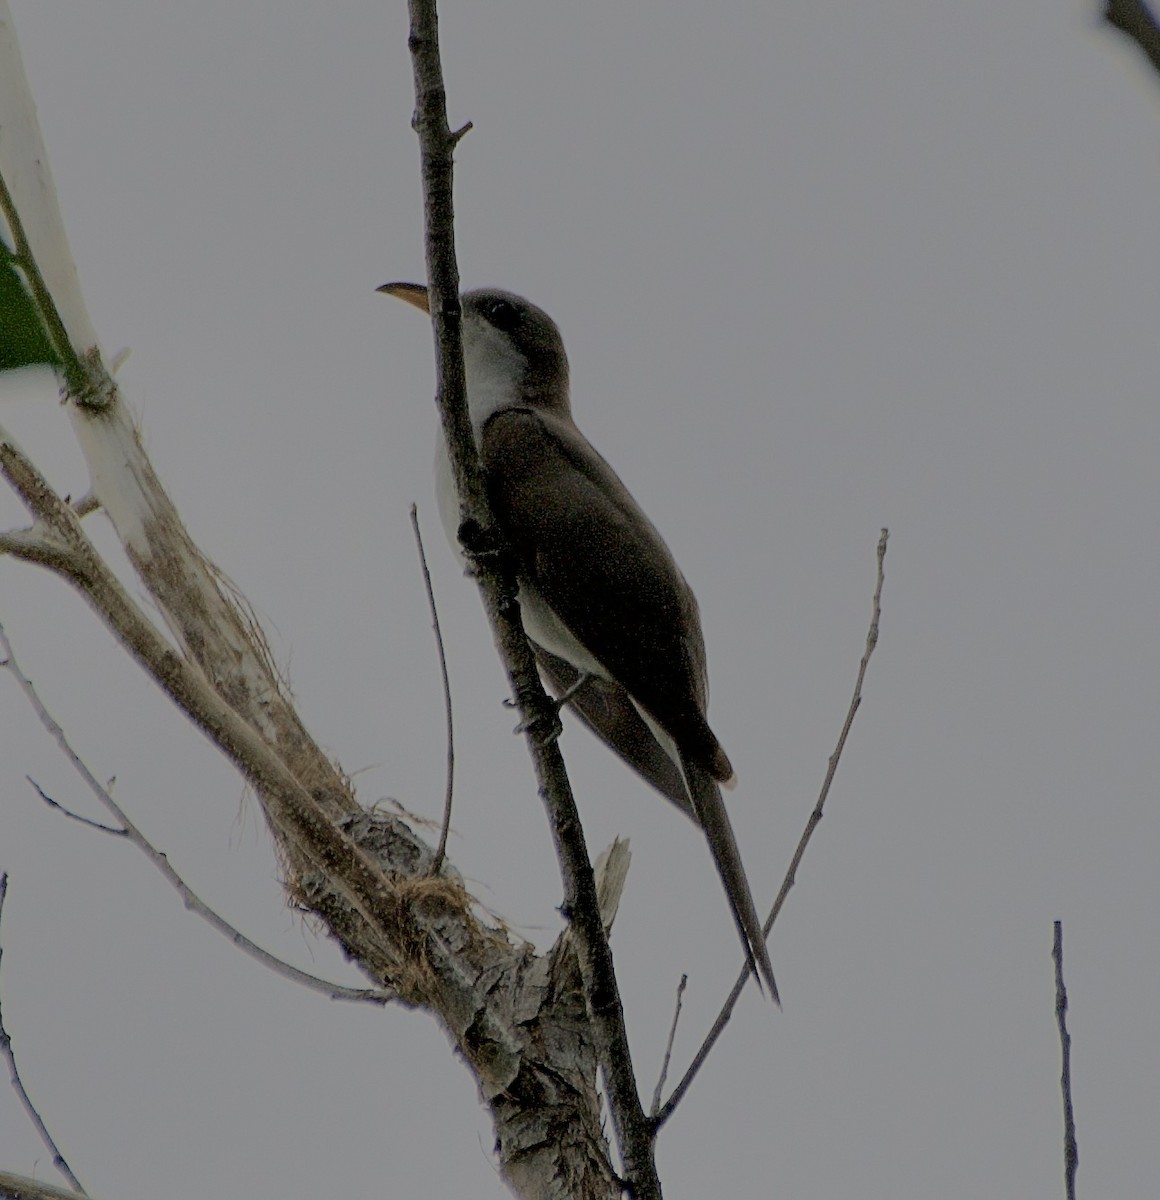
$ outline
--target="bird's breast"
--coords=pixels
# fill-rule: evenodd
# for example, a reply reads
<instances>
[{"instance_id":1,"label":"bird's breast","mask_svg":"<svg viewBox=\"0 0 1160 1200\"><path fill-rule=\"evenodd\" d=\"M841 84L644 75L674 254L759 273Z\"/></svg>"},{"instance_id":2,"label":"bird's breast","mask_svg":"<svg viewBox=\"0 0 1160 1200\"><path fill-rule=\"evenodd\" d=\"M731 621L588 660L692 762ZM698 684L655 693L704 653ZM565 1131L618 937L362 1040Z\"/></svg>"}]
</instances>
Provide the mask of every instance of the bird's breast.
<instances>
[{"instance_id":1,"label":"bird's breast","mask_svg":"<svg viewBox=\"0 0 1160 1200\"><path fill-rule=\"evenodd\" d=\"M579 670L610 679L610 674L574 636L532 583L523 576L519 582L519 599L524 627L530 639L538 645L575 666ZM441 429L438 434L435 463L437 505L446 537L458 561L466 568L467 562L458 537L460 522L459 503L452 465Z\"/></svg>"}]
</instances>

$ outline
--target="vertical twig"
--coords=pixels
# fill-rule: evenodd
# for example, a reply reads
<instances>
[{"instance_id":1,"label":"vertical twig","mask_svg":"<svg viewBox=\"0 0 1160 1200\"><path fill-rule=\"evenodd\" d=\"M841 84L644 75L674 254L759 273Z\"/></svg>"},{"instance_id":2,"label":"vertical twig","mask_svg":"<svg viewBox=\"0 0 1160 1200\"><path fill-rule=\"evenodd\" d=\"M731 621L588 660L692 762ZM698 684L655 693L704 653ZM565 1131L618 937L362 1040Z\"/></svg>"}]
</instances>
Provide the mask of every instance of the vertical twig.
<instances>
[{"instance_id":1,"label":"vertical twig","mask_svg":"<svg viewBox=\"0 0 1160 1200\"><path fill-rule=\"evenodd\" d=\"M687 974L682 974L677 989L674 1013L664 1054L660 1074L654 1092L650 1109L650 1117L655 1119L661 1105L661 1099L667 1079L671 1056L682 1008L683 997L687 984Z\"/></svg>"},{"instance_id":2,"label":"vertical twig","mask_svg":"<svg viewBox=\"0 0 1160 1200\"><path fill-rule=\"evenodd\" d=\"M1055 1009L1060 1038L1062 1055L1061 1084L1064 1120L1064 1166L1065 1192L1067 1200L1076 1200L1075 1180L1078 1164L1078 1148L1075 1129L1071 1082L1070 1059L1071 1039L1066 1023L1068 1000L1063 975L1062 922L1057 919L1054 923L1054 932L1052 956L1055 964L1055 978L1056 998Z\"/></svg>"},{"instance_id":3,"label":"vertical twig","mask_svg":"<svg viewBox=\"0 0 1160 1200\"><path fill-rule=\"evenodd\" d=\"M661 1189L655 1163L653 1129L640 1102L612 958L600 912L590 858L555 733L556 711L544 692L521 621L509 556L500 553L483 486L482 475L467 409L462 350L459 281L454 242L452 190L454 147L468 127L452 133L447 120L435 0L409 0L410 36L416 98L414 125L420 140L429 305L435 334L437 392L444 432L460 499L462 529L477 546L471 560L499 653L506 668L549 819L564 882L564 910L573 931L597 1053L607 1089L610 1113L624 1169L625 1185L637 1200L660 1200Z\"/></svg>"},{"instance_id":4,"label":"vertical twig","mask_svg":"<svg viewBox=\"0 0 1160 1200\"><path fill-rule=\"evenodd\" d=\"M432 876L439 874L445 856L451 818L454 784L454 771L455 763L453 713L447 661L440 623L418 518L417 504L411 503L410 516L420 562L438 654L445 709L446 747L446 773L444 806L440 835L430 872Z\"/></svg>"}]
</instances>

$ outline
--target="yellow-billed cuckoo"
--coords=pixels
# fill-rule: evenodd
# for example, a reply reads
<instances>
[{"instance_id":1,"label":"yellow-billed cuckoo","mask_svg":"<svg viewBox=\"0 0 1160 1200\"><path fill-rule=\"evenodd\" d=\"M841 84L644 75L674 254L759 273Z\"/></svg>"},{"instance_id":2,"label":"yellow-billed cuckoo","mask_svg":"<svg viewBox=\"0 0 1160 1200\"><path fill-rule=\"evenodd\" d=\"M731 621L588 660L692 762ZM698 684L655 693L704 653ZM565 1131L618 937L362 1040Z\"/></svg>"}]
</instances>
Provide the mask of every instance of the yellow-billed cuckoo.
<instances>
[{"instance_id":1,"label":"yellow-billed cuckoo","mask_svg":"<svg viewBox=\"0 0 1160 1200\"><path fill-rule=\"evenodd\" d=\"M762 931L719 785L733 783L733 768L706 721L707 685L705 651L696 600L664 541L611 468L579 431L571 418L568 361L557 325L540 308L513 294L487 288L462 296L462 337L469 411L494 516L517 557L520 609L539 667L558 695L576 688L569 700L589 726L652 785L701 826L707 838L747 954L776 1001L778 994ZM459 506L448 455L441 434L437 465L439 507L445 531L458 554ZM429 312L426 287L411 283L389 283L378 289Z\"/></svg>"}]
</instances>

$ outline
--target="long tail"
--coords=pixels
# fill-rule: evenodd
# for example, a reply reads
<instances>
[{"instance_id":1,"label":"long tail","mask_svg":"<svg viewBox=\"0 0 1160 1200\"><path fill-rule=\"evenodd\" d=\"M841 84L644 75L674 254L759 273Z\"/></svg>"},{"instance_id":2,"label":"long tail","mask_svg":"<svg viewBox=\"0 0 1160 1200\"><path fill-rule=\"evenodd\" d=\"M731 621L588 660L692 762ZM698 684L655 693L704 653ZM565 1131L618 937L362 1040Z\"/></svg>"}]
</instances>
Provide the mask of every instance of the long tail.
<instances>
[{"instance_id":1,"label":"long tail","mask_svg":"<svg viewBox=\"0 0 1160 1200\"><path fill-rule=\"evenodd\" d=\"M751 967L760 982L764 981L774 1002L780 1007L780 1000L760 920L756 910L731 823L717 783L705 771L686 761L684 771L698 819L703 829L725 890Z\"/></svg>"}]
</instances>

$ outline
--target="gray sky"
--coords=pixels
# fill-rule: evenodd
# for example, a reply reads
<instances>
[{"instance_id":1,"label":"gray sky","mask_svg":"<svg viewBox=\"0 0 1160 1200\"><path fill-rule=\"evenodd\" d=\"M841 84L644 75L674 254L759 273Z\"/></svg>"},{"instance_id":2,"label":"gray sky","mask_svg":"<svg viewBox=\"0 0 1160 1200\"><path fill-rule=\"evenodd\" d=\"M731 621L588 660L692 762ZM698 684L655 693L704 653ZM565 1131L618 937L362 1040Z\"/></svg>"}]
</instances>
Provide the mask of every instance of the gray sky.
<instances>
[{"instance_id":1,"label":"gray sky","mask_svg":"<svg viewBox=\"0 0 1160 1200\"><path fill-rule=\"evenodd\" d=\"M760 907L774 894L814 798L846 707L866 632L878 527L892 528L881 644L829 808L771 944L785 1012L750 997L659 1148L667 1196L1059 1196L1060 1112L1050 922L1064 919L1083 1193L1151 1195L1160 1092L1154 997L1160 993L1157 570L1160 86L1086 3L737 5L585 3L444 3L442 20L452 120L476 123L458 154L459 253L464 283L522 291L559 320L572 359L576 418L661 528L701 600L713 686L712 721L741 777L730 803ZM388 795L433 816L442 795L441 695L406 508L421 504L454 677L461 770L451 854L486 903L541 946L556 934L559 883L541 810L473 588L459 577L437 527L430 476L434 424L430 336L419 315L372 292L385 279L422 277L420 208L404 5L12 1L89 310L109 351L133 347L121 377L157 466L196 537L264 617L310 726L372 800ZM82 790L8 680L0 678L0 863L12 876L4 924L4 1008L28 1082L77 1171L96 1196L387 1194L500 1196L487 1116L433 1021L417 1014L335 1006L264 973L196 920L132 849L53 817L31 796L23 775L89 812ZM48 702L91 765L203 896L267 947L306 967L350 979L336 951L285 908L266 835L235 774L168 705L61 582L0 560L0 616ZM696 831L573 726L564 743L592 845L629 835L635 856L613 940L643 1087L652 1091L679 973L691 975L675 1058L687 1061L739 962L737 939L707 853ZM50 382L5 383L2 416L64 491L84 492L85 473ZM48 1159L8 1091L0 1089L0 1165L52 1177ZM2 524L22 520L4 494Z\"/></svg>"}]
</instances>

